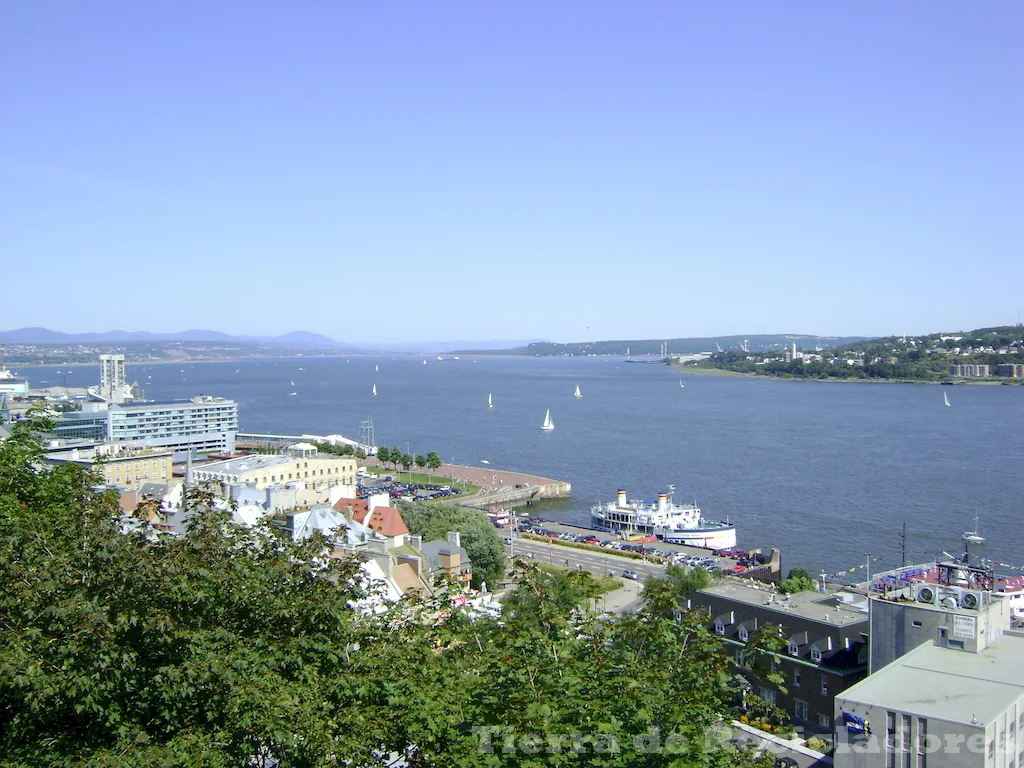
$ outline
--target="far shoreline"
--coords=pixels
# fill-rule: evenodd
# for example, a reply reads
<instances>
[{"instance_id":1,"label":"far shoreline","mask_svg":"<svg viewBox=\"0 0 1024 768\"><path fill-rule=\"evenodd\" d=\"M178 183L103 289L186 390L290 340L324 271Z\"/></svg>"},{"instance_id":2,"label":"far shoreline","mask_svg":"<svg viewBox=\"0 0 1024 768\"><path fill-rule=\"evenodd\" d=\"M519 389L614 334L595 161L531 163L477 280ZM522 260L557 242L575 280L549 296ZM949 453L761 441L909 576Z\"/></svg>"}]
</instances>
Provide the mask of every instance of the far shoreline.
<instances>
[{"instance_id":1,"label":"far shoreline","mask_svg":"<svg viewBox=\"0 0 1024 768\"><path fill-rule=\"evenodd\" d=\"M990 381L978 380L934 381L910 379L854 378L812 378L808 377L782 376L741 372L714 368L682 368L672 365L673 369L682 375L737 377L757 380L788 381L806 383L867 384L901 384L955 386L975 385L980 386L1024 386L1024 380L1002 378Z\"/></svg>"}]
</instances>

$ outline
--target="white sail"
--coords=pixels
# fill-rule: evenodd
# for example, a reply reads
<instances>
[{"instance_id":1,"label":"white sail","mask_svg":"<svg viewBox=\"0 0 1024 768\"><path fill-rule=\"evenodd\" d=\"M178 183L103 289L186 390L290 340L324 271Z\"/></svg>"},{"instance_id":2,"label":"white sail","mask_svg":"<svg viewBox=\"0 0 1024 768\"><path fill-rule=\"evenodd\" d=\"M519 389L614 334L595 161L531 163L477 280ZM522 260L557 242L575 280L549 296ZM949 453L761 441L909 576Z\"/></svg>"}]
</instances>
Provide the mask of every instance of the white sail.
<instances>
[{"instance_id":1,"label":"white sail","mask_svg":"<svg viewBox=\"0 0 1024 768\"><path fill-rule=\"evenodd\" d=\"M372 390L372 395L375 396L377 395L377 389L375 384L374 383Z\"/></svg>"},{"instance_id":2,"label":"white sail","mask_svg":"<svg viewBox=\"0 0 1024 768\"><path fill-rule=\"evenodd\" d=\"M489 407L493 407L492 399L492 395L490 392L488 395L488 405Z\"/></svg>"},{"instance_id":3,"label":"white sail","mask_svg":"<svg viewBox=\"0 0 1024 768\"><path fill-rule=\"evenodd\" d=\"M379 372L379 365L375 365L375 372Z\"/></svg>"},{"instance_id":4,"label":"white sail","mask_svg":"<svg viewBox=\"0 0 1024 768\"><path fill-rule=\"evenodd\" d=\"M554 430L554 425L550 415L550 408L546 412L545 418L541 428L544 430Z\"/></svg>"},{"instance_id":5,"label":"white sail","mask_svg":"<svg viewBox=\"0 0 1024 768\"><path fill-rule=\"evenodd\" d=\"M948 399L948 397L945 392L943 392L944 404L946 407L950 407L950 403Z\"/></svg>"},{"instance_id":6,"label":"white sail","mask_svg":"<svg viewBox=\"0 0 1024 768\"><path fill-rule=\"evenodd\" d=\"M679 384L680 388L684 388L684 385L680 378Z\"/></svg>"},{"instance_id":7,"label":"white sail","mask_svg":"<svg viewBox=\"0 0 1024 768\"><path fill-rule=\"evenodd\" d=\"M574 393L574 397L577 398L582 398L582 395L579 386L577 385Z\"/></svg>"}]
</instances>

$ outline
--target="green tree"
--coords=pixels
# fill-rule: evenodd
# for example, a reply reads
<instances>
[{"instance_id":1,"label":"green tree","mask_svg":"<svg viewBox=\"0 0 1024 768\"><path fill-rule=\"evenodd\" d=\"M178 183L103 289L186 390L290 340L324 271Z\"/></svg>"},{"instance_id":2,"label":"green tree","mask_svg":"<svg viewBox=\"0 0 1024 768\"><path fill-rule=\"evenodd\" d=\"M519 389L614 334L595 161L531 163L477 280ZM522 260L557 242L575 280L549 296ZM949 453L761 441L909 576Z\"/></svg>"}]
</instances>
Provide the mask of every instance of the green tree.
<instances>
[{"instance_id":1,"label":"green tree","mask_svg":"<svg viewBox=\"0 0 1024 768\"><path fill-rule=\"evenodd\" d=\"M383 446L378 448L376 456L381 463L383 465L390 461L391 461L391 453L389 448Z\"/></svg>"},{"instance_id":2,"label":"green tree","mask_svg":"<svg viewBox=\"0 0 1024 768\"><path fill-rule=\"evenodd\" d=\"M416 466L420 469L424 468L426 466L427 462L426 458L422 455L417 455L415 458L415 462Z\"/></svg>"},{"instance_id":3,"label":"green tree","mask_svg":"<svg viewBox=\"0 0 1024 768\"><path fill-rule=\"evenodd\" d=\"M400 461L403 468L408 471L411 467L413 463L413 457L407 453L401 454Z\"/></svg>"},{"instance_id":4,"label":"green tree","mask_svg":"<svg viewBox=\"0 0 1024 768\"><path fill-rule=\"evenodd\" d=\"M424 542L446 538L448 532L456 531L460 533L461 545L467 552L472 562L472 585L478 588L483 581L495 586L505 576L505 548L498 531L483 512L453 504L434 504L422 502L404 502L398 505L403 518L411 533L422 536Z\"/></svg>"},{"instance_id":5,"label":"green tree","mask_svg":"<svg viewBox=\"0 0 1024 768\"><path fill-rule=\"evenodd\" d=\"M436 472L443 463L440 459L436 452L431 451L426 455L427 465L432 472Z\"/></svg>"},{"instance_id":6,"label":"green tree","mask_svg":"<svg viewBox=\"0 0 1024 768\"><path fill-rule=\"evenodd\" d=\"M403 454L400 448L396 447L392 447L389 453L389 458L392 463L395 470L397 470L400 463L402 459Z\"/></svg>"},{"instance_id":7,"label":"green tree","mask_svg":"<svg viewBox=\"0 0 1024 768\"><path fill-rule=\"evenodd\" d=\"M709 587L715 578L704 568L690 568L669 564L664 577L653 576L648 578L644 586L643 595L652 613L661 616L675 615L689 597L699 590Z\"/></svg>"},{"instance_id":8,"label":"green tree","mask_svg":"<svg viewBox=\"0 0 1024 768\"><path fill-rule=\"evenodd\" d=\"M788 577L780 582L779 589L780 593L785 594L793 594L798 592L815 590L818 587L816 582L804 568L794 568L789 573Z\"/></svg>"}]
</instances>

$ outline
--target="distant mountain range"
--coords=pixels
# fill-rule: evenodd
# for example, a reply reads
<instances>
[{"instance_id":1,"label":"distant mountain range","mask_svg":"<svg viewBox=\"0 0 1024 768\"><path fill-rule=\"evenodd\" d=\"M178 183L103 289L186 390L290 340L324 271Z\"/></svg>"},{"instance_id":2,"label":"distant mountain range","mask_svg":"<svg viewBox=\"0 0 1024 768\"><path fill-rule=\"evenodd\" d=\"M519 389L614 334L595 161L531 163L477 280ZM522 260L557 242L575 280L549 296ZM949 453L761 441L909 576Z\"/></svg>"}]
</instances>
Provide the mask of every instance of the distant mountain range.
<instances>
[{"instance_id":1,"label":"distant mountain range","mask_svg":"<svg viewBox=\"0 0 1024 768\"><path fill-rule=\"evenodd\" d=\"M476 347L453 350L462 353L484 352L539 356L618 355L647 356L683 355L726 350L764 351L782 349L795 343L802 349L810 349L819 346L827 348L864 341L867 337L839 337L798 334L751 334L747 336L691 337L686 338L614 340L565 343L557 343L546 341L533 342L521 347L486 350Z\"/></svg>"},{"instance_id":2,"label":"distant mountain range","mask_svg":"<svg viewBox=\"0 0 1024 768\"><path fill-rule=\"evenodd\" d=\"M440 341L377 343L354 343L340 342L320 334L303 331L294 331L278 336L233 335L213 330L193 329L175 333L159 333L144 331L129 332L118 330L106 332L67 333L39 327L31 327L0 332L0 343L13 344L50 345L150 343L170 343L177 342L231 344L270 345L299 349L335 349L353 351L379 351L425 353L445 352L467 346L483 350L505 349L526 346L539 340Z\"/></svg>"},{"instance_id":3,"label":"distant mountain range","mask_svg":"<svg viewBox=\"0 0 1024 768\"><path fill-rule=\"evenodd\" d=\"M303 331L294 331L278 336L260 336L232 335L217 331L193 329L175 333L158 333L143 331L130 332L118 330L101 333L66 333L39 327L32 327L0 332L0 343L23 344L63 344L153 342L232 342L256 344L274 344L284 346L318 348L343 346L338 342L322 335Z\"/></svg>"}]
</instances>

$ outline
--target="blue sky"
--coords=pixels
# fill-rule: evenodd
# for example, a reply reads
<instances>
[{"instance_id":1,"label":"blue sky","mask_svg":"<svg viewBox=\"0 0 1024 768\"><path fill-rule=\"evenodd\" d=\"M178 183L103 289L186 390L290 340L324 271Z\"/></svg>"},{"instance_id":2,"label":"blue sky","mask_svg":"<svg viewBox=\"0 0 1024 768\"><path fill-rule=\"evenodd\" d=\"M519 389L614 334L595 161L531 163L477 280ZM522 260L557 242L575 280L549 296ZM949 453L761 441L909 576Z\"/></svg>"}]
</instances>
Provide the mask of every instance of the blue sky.
<instances>
[{"instance_id":1,"label":"blue sky","mask_svg":"<svg viewBox=\"0 0 1024 768\"><path fill-rule=\"evenodd\" d=\"M1024 301L1024 48L1024 4L1017 2L831 2L199 3L100 2L6 3L0 14L0 248L6 279L0 329L37 325L65 331L216 329L235 333L274 334L305 328L345 342L544 338L560 341L779 332L867 335L963 329L1016 322Z\"/></svg>"}]
</instances>

